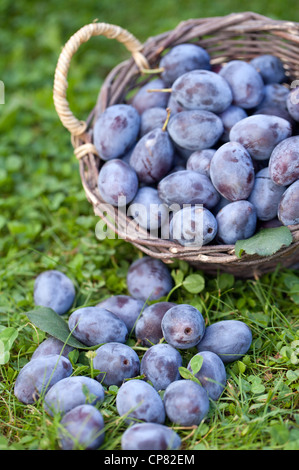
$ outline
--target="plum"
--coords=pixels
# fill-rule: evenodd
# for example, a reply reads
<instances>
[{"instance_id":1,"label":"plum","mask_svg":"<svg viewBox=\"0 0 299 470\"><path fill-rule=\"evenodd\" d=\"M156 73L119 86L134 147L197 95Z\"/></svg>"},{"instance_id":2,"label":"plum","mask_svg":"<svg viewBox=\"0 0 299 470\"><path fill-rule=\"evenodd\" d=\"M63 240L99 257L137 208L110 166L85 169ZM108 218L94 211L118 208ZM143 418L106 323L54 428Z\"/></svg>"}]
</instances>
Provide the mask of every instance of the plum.
<instances>
[{"instance_id":1,"label":"plum","mask_svg":"<svg viewBox=\"0 0 299 470\"><path fill-rule=\"evenodd\" d=\"M254 160L266 160L270 158L272 152L279 142L283 141L292 135L292 127L289 121L278 116L265 114L256 114L243 119L235 124L230 131L230 140L238 142L244 146Z\"/></svg>"},{"instance_id":2,"label":"plum","mask_svg":"<svg viewBox=\"0 0 299 470\"><path fill-rule=\"evenodd\" d=\"M238 320L222 320L207 326L203 339L196 345L198 352L211 351L218 355L225 364L239 359L246 354L250 347L252 342L252 332L248 325L242 321Z\"/></svg>"},{"instance_id":3,"label":"plum","mask_svg":"<svg viewBox=\"0 0 299 470\"><path fill-rule=\"evenodd\" d=\"M250 64L242 60L231 60L223 66L219 72L220 75L227 81L231 88L233 96L233 100L232 104L247 110L259 105L263 98L264 94L264 82L259 72Z\"/></svg>"},{"instance_id":4,"label":"plum","mask_svg":"<svg viewBox=\"0 0 299 470\"><path fill-rule=\"evenodd\" d=\"M292 136L287 138L278 144L274 149L270 157L269 164L269 174L274 183L279 184L277 185L287 186L299 179L299 136Z\"/></svg>"},{"instance_id":5,"label":"plum","mask_svg":"<svg viewBox=\"0 0 299 470\"><path fill-rule=\"evenodd\" d=\"M282 195L286 188L283 186L275 184L272 180L269 175L269 168L267 167L256 173L255 182L253 189L248 199L255 207L257 212L257 216L259 220L263 220L265 221L274 219L277 215L278 206L280 202Z\"/></svg>"},{"instance_id":6,"label":"plum","mask_svg":"<svg viewBox=\"0 0 299 470\"><path fill-rule=\"evenodd\" d=\"M107 108L99 115L94 124L93 137L94 144L102 160L106 161L112 159L121 157L124 154L133 146L138 136L140 128L140 116L133 106L126 104L115 104Z\"/></svg>"},{"instance_id":7,"label":"plum","mask_svg":"<svg viewBox=\"0 0 299 470\"><path fill-rule=\"evenodd\" d=\"M215 401L219 399L225 387L226 381L226 370L223 362L218 355L211 351L202 351L195 356L201 356L203 360L200 370L194 374L194 375L199 381L202 386L206 391L210 399ZM192 362L191 358L187 367L192 372Z\"/></svg>"},{"instance_id":8,"label":"plum","mask_svg":"<svg viewBox=\"0 0 299 470\"><path fill-rule=\"evenodd\" d=\"M125 422L129 424L136 422L136 420L164 424L165 420L165 411L163 402L160 396L153 386L146 382L140 379L132 379L120 385L121 386L116 397L116 405L119 415L123 417Z\"/></svg>"},{"instance_id":9,"label":"plum","mask_svg":"<svg viewBox=\"0 0 299 470\"><path fill-rule=\"evenodd\" d=\"M208 177L196 171L190 170L181 170L166 176L160 181L157 188L160 199L171 208L172 205L177 205L182 208L184 204L189 204L193 205L198 204L203 204L207 209L211 209L213 207L219 202L220 196L219 194Z\"/></svg>"},{"instance_id":10,"label":"plum","mask_svg":"<svg viewBox=\"0 0 299 470\"><path fill-rule=\"evenodd\" d=\"M136 423L126 429L122 436L121 441L122 450L178 450L181 445L181 439L177 433L171 428L165 425L157 423L149 423L146 422L142 423Z\"/></svg>"},{"instance_id":11,"label":"plum","mask_svg":"<svg viewBox=\"0 0 299 470\"><path fill-rule=\"evenodd\" d=\"M73 304L76 295L74 284L68 276L57 270L49 270L43 272L36 277L34 284L34 302L36 306L41 306L50 308L60 315L67 313Z\"/></svg>"},{"instance_id":12,"label":"plum","mask_svg":"<svg viewBox=\"0 0 299 470\"><path fill-rule=\"evenodd\" d=\"M187 109L194 110L204 110L216 113L221 113L231 105L233 97L231 88L225 79L218 74L212 71L200 69L196 69L185 73L177 78L172 85L172 95L176 101L178 103Z\"/></svg>"},{"instance_id":13,"label":"plum","mask_svg":"<svg viewBox=\"0 0 299 470\"><path fill-rule=\"evenodd\" d=\"M216 218L218 226L218 230L216 238L219 243L229 244L235 244L237 240L250 238L255 233L257 222L257 212L255 206L247 200L240 200L227 204L217 213Z\"/></svg>"},{"instance_id":14,"label":"plum","mask_svg":"<svg viewBox=\"0 0 299 470\"><path fill-rule=\"evenodd\" d=\"M179 304L167 310L162 319L161 326L165 341L174 347L180 349L188 349L194 347L203 337L205 330L205 323L201 312L193 306L186 304Z\"/></svg>"},{"instance_id":15,"label":"plum","mask_svg":"<svg viewBox=\"0 0 299 470\"><path fill-rule=\"evenodd\" d=\"M169 293L173 286L173 281L169 270L165 264L160 260L146 256L133 262L129 268L127 275L127 287L132 297L145 301L148 300L157 300Z\"/></svg>"},{"instance_id":16,"label":"plum","mask_svg":"<svg viewBox=\"0 0 299 470\"><path fill-rule=\"evenodd\" d=\"M145 353L142 358L140 368L141 374L145 376L145 380L150 382L156 390L164 390L172 381L180 379L179 367L182 367L182 357L178 350L169 344L162 343L151 346Z\"/></svg>"},{"instance_id":17,"label":"plum","mask_svg":"<svg viewBox=\"0 0 299 470\"><path fill-rule=\"evenodd\" d=\"M63 356L55 354L52 355L41 356L28 362L20 371L15 382L14 389L14 393L19 401L25 404L32 404L39 399L39 397L47 392L57 382L71 375L73 369L70 360Z\"/></svg>"},{"instance_id":18,"label":"plum","mask_svg":"<svg viewBox=\"0 0 299 470\"><path fill-rule=\"evenodd\" d=\"M95 406L88 404L83 404L71 409L62 417L58 434L59 434L59 443L62 450L96 450L102 445L105 436L104 421L102 414Z\"/></svg>"},{"instance_id":19,"label":"plum","mask_svg":"<svg viewBox=\"0 0 299 470\"><path fill-rule=\"evenodd\" d=\"M209 410L209 399L206 390L199 384L192 380L181 379L170 383L164 393L164 399L163 397L166 415L170 421L181 426L191 426L196 425L197 427L207 415Z\"/></svg>"},{"instance_id":20,"label":"plum","mask_svg":"<svg viewBox=\"0 0 299 470\"><path fill-rule=\"evenodd\" d=\"M186 43L184 44L180 44L173 47L161 58L159 65L163 70L161 74L162 79L167 85L171 85L178 77L191 70L200 69L211 70L210 56L206 50L196 44Z\"/></svg>"},{"instance_id":21,"label":"plum","mask_svg":"<svg viewBox=\"0 0 299 470\"><path fill-rule=\"evenodd\" d=\"M294 181L284 192L280 201L278 209L278 219L285 225L294 225L299 224L299 180Z\"/></svg>"},{"instance_id":22,"label":"plum","mask_svg":"<svg viewBox=\"0 0 299 470\"><path fill-rule=\"evenodd\" d=\"M112 312L106 309L99 307L83 307L74 311L70 316L68 320L69 328L75 338L82 342L84 345L91 346L95 346L104 343L114 341L122 343L125 343L128 337L128 330L124 322Z\"/></svg>"},{"instance_id":23,"label":"plum","mask_svg":"<svg viewBox=\"0 0 299 470\"><path fill-rule=\"evenodd\" d=\"M107 386L114 385L119 386L123 383L125 379L136 377L139 373L140 369L140 361L136 352L129 346L125 344L114 342L109 342L99 347L96 351L95 357L93 359L93 367L101 372L95 378L100 382Z\"/></svg>"},{"instance_id":24,"label":"plum","mask_svg":"<svg viewBox=\"0 0 299 470\"><path fill-rule=\"evenodd\" d=\"M212 183L217 191L226 199L230 201L236 201L248 198L254 185L255 174L252 159L249 153L241 143L233 141L234 142L228 142L220 146L211 159L210 168L210 176Z\"/></svg>"},{"instance_id":25,"label":"plum","mask_svg":"<svg viewBox=\"0 0 299 470\"><path fill-rule=\"evenodd\" d=\"M104 400L104 389L102 385L94 379L86 376L70 376L72 377L67 377L55 383L46 394L44 400L44 407L48 414L52 416L57 413L64 414L77 406L88 403L92 405L103 402Z\"/></svg>"}]
</instances>

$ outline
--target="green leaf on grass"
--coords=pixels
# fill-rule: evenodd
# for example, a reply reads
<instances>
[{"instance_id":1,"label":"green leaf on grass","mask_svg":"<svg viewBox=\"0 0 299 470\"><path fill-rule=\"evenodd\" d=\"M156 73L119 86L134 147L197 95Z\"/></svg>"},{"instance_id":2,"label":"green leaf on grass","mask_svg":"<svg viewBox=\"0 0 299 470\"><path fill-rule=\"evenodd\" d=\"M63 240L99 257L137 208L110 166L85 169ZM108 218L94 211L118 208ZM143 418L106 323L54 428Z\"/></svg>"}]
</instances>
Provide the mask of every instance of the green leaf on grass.
<instances>
[{"instance_id":1,"label":"green leaf on grass","mask_svg":"<svg viewBox=\"0 0 299 470\"><path fill-rule=\"evenodd\" d=\"M89 347L83 344L74 337L71 333L65 320L60 316L56 312L50 308L44 307L40 307L36 309L28 312L26 314L28 318L36 327L52 336L69 345L75 348L84 349L90 349Z\"/></svg>"},{"instance_id":2,"label":"green leaf on grass","mask_svg":"<svg viewBox=\"0 0 299 470\"><path fill-rule=\"evenodd\" d=\"M3 328L0 332L0 363L1 365L5 364L9 361L10 357L10 351L12 347L14 342L18 336L18 330L12 327L5 327L7 328Z\"/></svg>"},{"instance_id":3,"label":"green leaf on grass","mask_svg":"<svg viewBox=\"0 0 299 470\"><path fill-rule=\"evenodd\" d=\"M277 251L284 246L289 246L292 242L292 236L291 232L287 226L277 227L278 228L263 229L250 238L243 240L238 240L235 245L235 252L238 257L241 258L242 253L245 252L248 254L257 254L261 256L269 256L273 254Z\"/></svg>"},{"instance_id":4,"label":"green leaf on grass","mask_svg":"<svg viewBox=\"0 0 299 470\"><path fill-rule=\"evenodd\" d=\"M196 294L200 292L204 289L205 285L205 280L203 276L195 273L196 274L191 274L186 277L183 282L183 285L188 292L191 293Z\"/></svg>"}]
</instances>

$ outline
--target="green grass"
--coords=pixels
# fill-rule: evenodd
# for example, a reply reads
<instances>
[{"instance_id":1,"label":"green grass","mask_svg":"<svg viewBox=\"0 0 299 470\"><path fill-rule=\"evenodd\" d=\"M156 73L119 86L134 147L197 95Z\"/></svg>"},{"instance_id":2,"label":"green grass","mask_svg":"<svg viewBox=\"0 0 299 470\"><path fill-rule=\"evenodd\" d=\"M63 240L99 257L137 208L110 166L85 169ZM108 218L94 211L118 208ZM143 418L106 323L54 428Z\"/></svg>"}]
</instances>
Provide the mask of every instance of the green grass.
<instances>
[{"instance_id":1,"label":"green grass","mask_svg":"<svg viewBox=\"0 0 299 470\"><path fill-rule=\"evenodd\" d=\"M12 389L19 370L29 360L34 350L44 337L44 333L29 322L25 313L33 308L33 286L35 277L43 270L54 268L62 270L72 278L77 288L76 306L91 305L110 295L126 293L126 272L131 262L141 255L134 247L120 240L97 241L94 233L97 220L83 191L68 132L63 128L55 112L52 99L53 77L58 56L63 45L77 29L95 19L120 25L133 33L142 42L152 35L158 34L174 27L183 19L220 15L250 9L275 18L299 21L299 14L296 1L272 2L262 7L256 0L248 6L227 0L218 3L182 1L123 2L61 1L54 0L47 2L2 0L0 7L2 22L0 30L0 79L5 83L5 105L0 105L0 338L6 328L10 327L11 343L6 343L6 358L0 366L0 449L41 449L58 450L57 434L59 427L59 417L51 418L45 414L41 400L35 404L26 406L16 400ZM233 318L243 320L251 327L253 334L252 347L243 359L227 366L228 384L220 400L211 406L210 414L200 426L193 428L174 427L181 436L184 449L230 450L299 449L298 385L299 381L298 360L299 337L298 326L299 300L299 271L279 270L258 280L239 281L228 275L209 276L199 272L204 281L202 290L195 294L188 291L188 284L183 282L194 271L184 263L177 263L172 269L177 286L170 299L196 305L202 312L208 324L221 319ZM69 79L69 92L71 107L76 116L84 119L93 107L103 79L112 67L128 56L122 46L111 41L94 38L89 44L84 45L72 63ZM127 428L115 409L116 390L107 390L105 401L101 407L106 422L106 437L102 449L119 450L121 434ZM82 352L74 360L74 374L92 375L89 358ZM184 365L194 352L184 352ZM144 350L138 348L133 339L131 343L142 357Z\"/></svg>"}]
</instances>

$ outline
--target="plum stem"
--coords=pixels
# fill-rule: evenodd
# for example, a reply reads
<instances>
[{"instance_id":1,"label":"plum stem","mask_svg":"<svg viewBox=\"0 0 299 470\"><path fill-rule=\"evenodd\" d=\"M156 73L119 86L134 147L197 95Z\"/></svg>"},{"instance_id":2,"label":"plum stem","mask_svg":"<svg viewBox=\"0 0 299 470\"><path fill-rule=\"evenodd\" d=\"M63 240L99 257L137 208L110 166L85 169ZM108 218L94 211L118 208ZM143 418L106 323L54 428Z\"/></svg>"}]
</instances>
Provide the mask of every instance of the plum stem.
<instances>
[{"instance_id":1,"label":"plum stem","mask_svg":"<svg viewBox=\"0 0 299 470\"><path fill-rule=\"evenodd\" d=\"M167 114L167 116L162 128L162 132L163 131L165 132L170 118L171 112L170 108L166 108Z\"/></svg>"},{"instance_id":2,"label":"plum stem","mask_svg":"<svg viewBox=\"0 0 299 470\"><path fill-rule=\"evenodd\" d=\"M161 88L159 89L148 89L147 92L163 92L170 93L172 92L172 88Z\"/></svg>"}]
</instances>

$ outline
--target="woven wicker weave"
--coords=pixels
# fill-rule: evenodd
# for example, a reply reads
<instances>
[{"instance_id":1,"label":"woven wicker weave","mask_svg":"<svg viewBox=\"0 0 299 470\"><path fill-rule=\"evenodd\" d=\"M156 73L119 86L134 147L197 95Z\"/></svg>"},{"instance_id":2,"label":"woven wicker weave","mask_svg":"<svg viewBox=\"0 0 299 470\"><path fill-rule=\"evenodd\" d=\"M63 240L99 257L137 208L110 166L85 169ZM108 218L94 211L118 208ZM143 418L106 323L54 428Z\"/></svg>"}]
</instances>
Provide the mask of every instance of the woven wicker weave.
<instances>
[{"instance_id":1,"label":"woven wicker weave","mask_svg":"<svg viewBox=\"0 0 299 470\"><path fill-rule=\"evenodd\" d=\"M132 227L132 220L115 208L109 207L101 200L97 187L98 174L102 163L93 144L93 124L98 115L110 105L124 101L129 92L136 91L156 73L162 52L175 45L188 42L193 42L205 48L210 54L212 64L219 64L235 59L250 60L259 54L273 54L279 57L285 65L286 73L291 81L299 78L299 23L273 20L251 12L246 12L219 17L192 19L182 22L173 30L151 38L142 44L127 31L117 26L103 23L93 23L83 27L68 40L61 53L56 68L54 83L54 104L62 123L70 132L75 154L79 161L81 179L88 201L92 204L95 214L100 217L117 236L131 243L147 255L160 259L169 264L175 259L184 260L195 267L209 273L228 272L242 278L255 277L275 269L278 264L285 267L289 267L299 262L299 225L289 227L293 236L292 245L281 249L272 256L265 257L244 254L240 259L235 255L234 245L208 245L198 249L184 247L173 241L150 237L146 231L140 228L137 233L137 226ZM71 59L81 44L100 34L123 43L131 54L129 59L115 67L105 79L94 108L86 121L81 121L75 118L70 110L66 96L67 84L67 75Z\"/></svg>"}]
</instances>

